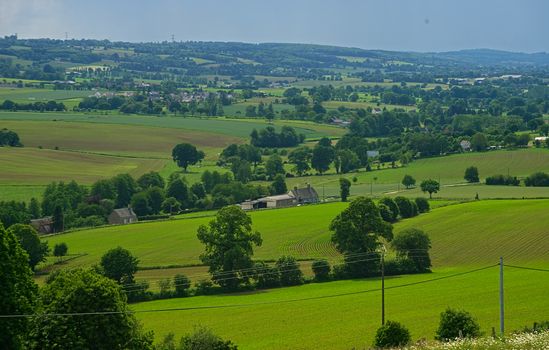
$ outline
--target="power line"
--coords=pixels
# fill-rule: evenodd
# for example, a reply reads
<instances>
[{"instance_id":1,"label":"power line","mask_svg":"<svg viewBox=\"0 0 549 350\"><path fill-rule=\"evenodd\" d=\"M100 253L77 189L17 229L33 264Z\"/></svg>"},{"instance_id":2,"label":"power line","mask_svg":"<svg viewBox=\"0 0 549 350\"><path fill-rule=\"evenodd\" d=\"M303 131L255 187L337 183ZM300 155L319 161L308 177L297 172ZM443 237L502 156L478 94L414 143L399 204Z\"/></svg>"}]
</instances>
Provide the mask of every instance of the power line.
<instances>
[{"instance_id":1,"label":"power line","mask_svg":"<svg viewBox=\"0 0 549 350\"><path fill-rule=\"evenodd\" d=\"M511 265L504 264L503 266L508 267L519 269L530 270L544 272L549 272L549 270L537 268L525 267L521 266Z\"/></svg>"},{"instance_id":2,"label":"power line","mask_svg":"<svg viewBox=\"0 0 549 350\"><path fill-rule=\"evenodd\" d=\"M365 290L312 297L303 298L261 302L223 305L199 306L193 307L171 308L129 311L106 311L92 312L70 313L31 314L4 315L0 315L0 318L19 318L42 317L84 316L99 315L133 314L140 313L146 313L169 312L182 311L201 310L220 309L257 306L278 304L300 302L314 300L318 300L376 292L382 290L379 288ZM441 277L387 287L384 289L395 289L408 287L442 280L461 276L477 272L498 266L498 264L494 264L489 266Z\"/></svg>"}]
</instances>

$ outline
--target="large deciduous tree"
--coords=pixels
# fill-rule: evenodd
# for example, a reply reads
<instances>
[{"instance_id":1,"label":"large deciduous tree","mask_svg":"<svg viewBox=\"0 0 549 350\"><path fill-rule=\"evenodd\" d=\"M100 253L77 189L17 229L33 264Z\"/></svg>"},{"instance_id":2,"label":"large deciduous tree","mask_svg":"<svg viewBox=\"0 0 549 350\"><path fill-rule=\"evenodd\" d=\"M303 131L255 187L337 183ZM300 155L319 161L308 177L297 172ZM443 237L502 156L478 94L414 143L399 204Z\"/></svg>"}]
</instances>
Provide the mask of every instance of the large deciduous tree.
<instances>
[{"instance_id":1,"label":"large deciduous tree","mask_svg":"<svg viewBox=\"0 0 549 350\"><path fill-rule=\"evenodd\" d=\"M102 256L100 264L103 270L105 276L114 280L120 284L130 284L134 282L134 275L137 271L139 260L131 254L131 252L121 247L117 247L109 251Z\"/></svg>"},{"instance_id":2,"label":"large deciduous tree","mask_svg":"<svg viewBox=\"0 0 549 350\"><path fill-rule=\"evenodd\" d=\"M77 270L60 271L56 277L41 290L42 311L44 315L33 320L32 330L30 334L29 349L38 349L152 349L153 334L144 332L135 317L127 307L126 298L120 287L115 282L104 277L91 270ZM109 314L49 316L47 314L88 313L100 313L105 312Z\"/></svg>"},{"instance_id":3,"label":"large deciduous tree","mask_svg":"<svg viewBox=\"0 0 549 350\"><path fill-rule=\"evenodd\" d=\"M172 157L179 167L183 168L185 172L186 172L189 165L193 165L204 159L205 153L199 150L193 145L187 143L183 143L175 146L172 152Z\"/></svg>"},{"instance_id":4,"label":"large deciduous tree","mask_svg":"<svg viewBox=\"0 0 549 350\"><path fill-rule=\"evenodd\" d=\"M31 225L18 224L10 226L9 231L17 237L20 243L23 248L27 253L29 257L29 265L33 271L35 267L39 262L45 261L47 254L48 256L49 248L47 242L41 242L37 232Z\"/></svg>"},{"instance_id":5,"label":"large deciduous tree","mask_svg":"<svg viewBox=\"0 0 549 350\"><path fill-rule=\"evenodd\" d=\"M213 280L224 288L231 289L236 289L241 282L246 282L248 278L246 274L241 271L247 269L253 266L252 258L253 252L253 247L262 245L262 241L260 233L252 230L252 223L251 219L243 210L236 206L227 206L218 211L216 218L207 225L202 225L198 228L197 237L205 246L205 251L200 257L203 262L209 266L209 271L212 275Z\"/></svg>"},{"instance_id":6,"label":"large deciduous tree","mask_svg":"<svg viewBox=\"0 0 549 350\"><path fill-rule=\"evenodd\" d=\"M349 206L334 218L330 225L330 229L333 233L331 238L338 251L345 255L346 270L353 276L363 276L371 274L377 271L378 263L376 252L381 243L379 239L384 238L387 240L392 240L392 225L384 221L380 215L379 209L371 199L364 197L359 197L352 201Z\"/></svg>"},{"instance_id":7,"label":"large deciduous tree","mask_svg":"<svg viewBox=\"0 0 549 350\"><path fill-rule=\"evenodd\" d=\"M310 163L312 155L311 149L305 146L302 146L296 149L295 149L289 153L288 158L289 162L294 165L294 171L300 176L301 176L310 169Z\"/></svg>"},{"instance_id":8,"label":"large deciduous tree","mask_svg":"<svg viewBox=\"0 0 549 350\"><path fill-rule=\"evenodd\" d=\"M403 231L396 235L391 244L397 253L397 256L401 259L409 260L414 266L417 272L423 272L428 271L431 266L431 262L429 254L429 250L431 247L431 242L429 236L421 230L412 228Z\"/></svg>"},{"instance_id":9,"label":"large deciduous tree","mask_svg":"<svg viewBox=\"0 0 549 350\"><path fill-rule=\"evenodd\" d=\"M472 167L468 167L465 171L464 178L467 182L472 183L478 183L479 181L479 175L478 168L474 166L470 166Z\"/></svg>"},{"instance_id":10,"label":"large deciduous tree","mask_svg":"<svg viewBox=\"0 0 549 350\"><path fill-rule=\"evenodd\" d=\"M0 222L0 315L32 314L34 310L37 288L32 278L32 272L28 263L28 255L20 245L16 236L10 231L6 231ZM28 328L28 318L23 317L21 318L0 318L0 349L21 349L24 337L26 336Z\"/></svg>"}]
</instances>

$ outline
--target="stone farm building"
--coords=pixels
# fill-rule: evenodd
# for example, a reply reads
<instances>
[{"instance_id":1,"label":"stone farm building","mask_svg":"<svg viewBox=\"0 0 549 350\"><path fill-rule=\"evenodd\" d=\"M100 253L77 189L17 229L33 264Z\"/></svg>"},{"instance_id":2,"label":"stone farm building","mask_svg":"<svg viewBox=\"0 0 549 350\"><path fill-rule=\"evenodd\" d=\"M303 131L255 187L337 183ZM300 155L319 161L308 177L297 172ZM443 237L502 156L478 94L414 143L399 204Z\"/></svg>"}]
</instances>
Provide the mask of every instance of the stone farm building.
<instances>
[{"instance_id":1,"label":"stone farm building","mask_svg":"<svg viewBox=\"0 0 549 350\"><path fill-rule=\"evenodd\" d=\"M128 207L129 208L124 208L114 209L108 217L108 220L109 224L126 224L133 223L138 221L137 215L135 213L132 209Z\"/></svg>"},{"instance_id":2,"label":"stone farm building","mask_svg":"<svg viewBox=\"0 0 549 350\"><path fill-rule=\"evenodd\" d=\"M319 203L319 198L315 189L309 185L306 188L300 188L294 187L294 189L285 194L264 197L259 199L246 201L240 204L240 207L244 210L250 210L268 208L279 208L296 206L302 204Z\"/></svg>"},{"instance_id":3,"label":"stone farm building","mask_svg":"<svg viewBox=\"0 0 549 350\"><path fill-rule=\"evenodd\" d=\"M50 216L31 220L31 226L39 233L44 234L48 234L53 233L53 217Z\"/></svg>"}]
</instances>

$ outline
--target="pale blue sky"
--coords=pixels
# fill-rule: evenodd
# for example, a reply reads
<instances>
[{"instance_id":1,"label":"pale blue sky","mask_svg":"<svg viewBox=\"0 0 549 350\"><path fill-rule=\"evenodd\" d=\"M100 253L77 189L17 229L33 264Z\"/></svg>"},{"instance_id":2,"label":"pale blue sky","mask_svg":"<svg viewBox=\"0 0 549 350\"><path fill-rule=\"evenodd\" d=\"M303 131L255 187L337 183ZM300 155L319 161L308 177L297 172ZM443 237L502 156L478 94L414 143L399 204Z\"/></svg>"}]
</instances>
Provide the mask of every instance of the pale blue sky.
<instances>
[{"instance_id":1,"label":"pale blue sky","mask_svg":"<svg viewBox=\"0 0 549 350\"><path fill-rule=\"evenodd\" d=\"M549 1L543 0L312 0L151 0L0 0L0 35L18 33L20 37L41 37L64 38L66 31L71 38L89 38L131 41L155 41L170 40L173 33L176 40L263 42L292 42L326 44L374 49L417 51L444 51L471 48L487 48L528 52L549 51Z\"/></svg>"}]
</instances>

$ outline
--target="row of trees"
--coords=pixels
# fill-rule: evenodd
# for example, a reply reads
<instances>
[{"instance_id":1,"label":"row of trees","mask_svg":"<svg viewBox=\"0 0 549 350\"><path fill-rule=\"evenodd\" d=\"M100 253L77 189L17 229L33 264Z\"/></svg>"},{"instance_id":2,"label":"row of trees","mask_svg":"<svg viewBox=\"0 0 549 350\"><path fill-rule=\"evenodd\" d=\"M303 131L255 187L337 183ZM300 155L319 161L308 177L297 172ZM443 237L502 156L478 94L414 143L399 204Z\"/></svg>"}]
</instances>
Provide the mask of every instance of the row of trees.
<instances>
[{"instance_id":1,"label":"row of trees","mask_svg":"<svg viewBox=\"0 0 549 350\"><path fill-rule=\"evenodd\" d=\"M20 103L17 103L10 100L5 100L0 106L0 110L15 111L37 111L41 112L50 111L57 111L57 112L66 110L66 106L61 102L57 102L52 100L47 102Z\"/></svg>"}]
</instances>

